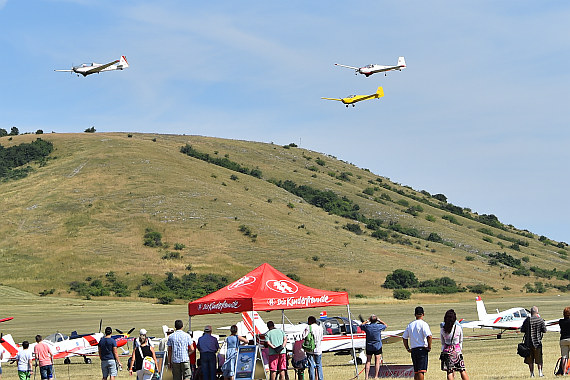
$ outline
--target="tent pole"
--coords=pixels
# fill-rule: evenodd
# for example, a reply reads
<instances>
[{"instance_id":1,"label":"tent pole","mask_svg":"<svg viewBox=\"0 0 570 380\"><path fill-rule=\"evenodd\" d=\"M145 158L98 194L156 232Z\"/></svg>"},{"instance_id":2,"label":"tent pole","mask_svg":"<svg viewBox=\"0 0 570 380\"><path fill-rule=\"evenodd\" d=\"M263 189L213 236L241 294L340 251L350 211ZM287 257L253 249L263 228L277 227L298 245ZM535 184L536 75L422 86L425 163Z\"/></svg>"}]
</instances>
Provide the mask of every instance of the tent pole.
<instances>
[{"instance_id":1,"label":"tent pole","mask_svg":"<svg viewBox=\"0 0 570 380\"><path fill-rule=\"evenodd\" d=\"M285 330L285 326L284 328L285 322L284 308L283 310L282 308L282 328L284 332Z\"/></svg>"},{"instance_id":2,"label":"tent pole","mask_svg":"<svg viewBox=\"0 0 570 380\"><path fill-rule=\"evenodd\" d=\"M191 321L191 317L189 314L188 323L188 332L190 335L194 335L192 334Z\"/></svg>"},{"instance_id":3,"label":"tent pole","mask_svg":"<svg viewBox=\"0 0 570 380\"><path fill-rule=\"evenodd\" d=\"M354 344L354 337L352 325L352 321L349 304L347 302L347 308L349 324L351 340L352 350L352 354L355 367L355 373L357 379L359 374L358 370L358 367L356 354Z\"/></svg>"}]
</instances>

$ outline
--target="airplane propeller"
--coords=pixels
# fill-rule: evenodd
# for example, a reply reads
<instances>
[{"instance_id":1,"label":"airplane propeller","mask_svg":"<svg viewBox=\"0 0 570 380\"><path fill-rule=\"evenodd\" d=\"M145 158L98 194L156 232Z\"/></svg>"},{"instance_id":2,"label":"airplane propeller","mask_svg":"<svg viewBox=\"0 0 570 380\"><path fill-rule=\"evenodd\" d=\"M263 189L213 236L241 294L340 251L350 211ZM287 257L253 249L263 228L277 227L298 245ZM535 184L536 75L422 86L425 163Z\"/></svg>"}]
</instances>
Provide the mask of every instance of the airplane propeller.
<instances>
[{"instance_id":1,"label":"airplane propeller","mask_svg":"<svg viewBox=\"0 0 570 380\"><path fill-rule=\"evenodd\" d=\"M120 334L125 335L125 337L129 337L131 333L135 330L135 327L134 327L130 329L126 334L122 331L120 329L116 328L114 329Z\"/></svg>"}]
</instances>

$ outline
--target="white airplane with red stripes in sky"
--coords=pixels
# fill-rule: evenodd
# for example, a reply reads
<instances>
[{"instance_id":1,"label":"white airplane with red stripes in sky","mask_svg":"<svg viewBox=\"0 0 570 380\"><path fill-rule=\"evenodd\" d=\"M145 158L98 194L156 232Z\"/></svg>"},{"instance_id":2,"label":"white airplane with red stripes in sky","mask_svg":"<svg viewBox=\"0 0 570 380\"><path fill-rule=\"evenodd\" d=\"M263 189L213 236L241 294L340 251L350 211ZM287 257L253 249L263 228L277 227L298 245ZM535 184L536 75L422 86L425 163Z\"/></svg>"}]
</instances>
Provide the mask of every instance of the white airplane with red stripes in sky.
<instances>
[{"instance_id":1,"label":"white airplane with red stripes in sky","mask_svg":"<svg viewBox=\"0 0 570 380\"><path fill-rule=\"evenodd\" d=\"M334 65L347 68L354 69L356 74L362 74L367 77L373 74L377 73L384 72L386 77L388 71L400 71L406 68L405 60L403 56L399 57L396 65L384 65L372 64L362 67L356 67L344 65L336 63Z\"/></svg>"},{"instance_id":2,"label":"white airplane with red stripes in sky","mask_svg":"<svg viewBox=\"0 0 570 380\"><path fill-rule=\"evenodd\" d=\"M117 60L105 64L93 63L84 63L80 65L76 66L72 66L72 68L68 70L67 69L55 70L53 71L60 72L67 72L76 73L78 76L82 74L85 78L88 75L98 73L117 70L122 70L129 67L128 63L125 56L121 56L121 58Z\"/></svg>"},{"instance_id":3,"label":"white airplane with red stripes in sky","mask_svg":"<svg viewBox=\"0 0 570 380\"><path fill-rule=\"evenodd\" d=\"M530 311L521 307L514 307L501 312L497 309L497 313L492 314L488 314L482 298L479 296L476 297L476 306L479 320L475 321L461 322L461 326L464 328L487 328L501 330L497 337L500 338L502 333L509 330L520 330L521 327L525 319L530 315ZM546 325L548 331L559 331L558 319L545 321Z\"/></svg>"}]
</instances>

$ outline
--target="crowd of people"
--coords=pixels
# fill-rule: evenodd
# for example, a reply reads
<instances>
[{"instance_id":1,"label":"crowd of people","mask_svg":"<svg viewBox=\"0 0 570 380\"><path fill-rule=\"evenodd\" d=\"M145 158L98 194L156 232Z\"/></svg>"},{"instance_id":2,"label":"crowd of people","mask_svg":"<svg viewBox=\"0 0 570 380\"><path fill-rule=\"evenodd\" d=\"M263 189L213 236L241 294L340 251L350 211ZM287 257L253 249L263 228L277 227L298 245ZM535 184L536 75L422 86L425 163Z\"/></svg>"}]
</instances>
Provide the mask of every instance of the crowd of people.
<instances>
[{"instance_id":1,"label":"crowd of people","mask_svg":"<svg viewBox=\"0 0 570 380\"><path fill-rule=\"evenodd\" d=\"M225 339L226 353L223 359L219 360L217 354L220 349L219 342L212 334L211 325L205 326L203 335L195 342L191 335L183 331L183 321L175 320L174 329L167 330L167 336L159 343L159 351L167 351L167 365L172 372L173 380L215 380L220 372L225 380L234 380L239 344L253 343L244 337L237 335L238 330L236 325L231 326L229 336ZM324 330L313 315L307 319L307 326L297 341L293 342L292 365L298 380L304 380L304 373L308 371L309 380L324 380L321 343L324 335ZM453 380L456 372L464 380L469 380L462 351L463 333L454 310L450 309L445 312L440 330L441 349L440 354L441 370L445 372L447 380ZM415 380L423 380L427 371L429 354L432 349L432 333L428 324L424 319L424 309L419 306L414 309L415 319L408 324L402 335L404 348L410 353ZM529 348L523 361L528 365L531 377L535 376L535 364L540 378L544 376L543 369L542 339L547 330L545 322L539 315L537 306L530 308L530 316L525 319L520 329L524 336L523 345ZM28 341L23 342L16 358L19 380L29 380L34 371L32 364L35 356L41 380L53 378L53 356L48 345L37 335L33 353ZM287 334L282 330L277 328L272 321L268 321L264 344L271 380L288 380ZM378 378L382 360L382 333L388 325L373 314L359 326L366 336L366 352L365 379L371 377ZM130 375L136 375L137 380L151 380L158 361L156 354L145 329L141 329L133 345L132 354L127 363ZM104 337L99 340L98 347L103 380L114 380L121 366L116 341L111 335L112 327L106 327ZM570 348L570 306L563 309L563 318L559 320L561 357L556 375L563 375L568 363ZM200 358L196 360L196 351L200 352ZM372 360L375 366L371 372Z\"/></svg>"}]
</instances>

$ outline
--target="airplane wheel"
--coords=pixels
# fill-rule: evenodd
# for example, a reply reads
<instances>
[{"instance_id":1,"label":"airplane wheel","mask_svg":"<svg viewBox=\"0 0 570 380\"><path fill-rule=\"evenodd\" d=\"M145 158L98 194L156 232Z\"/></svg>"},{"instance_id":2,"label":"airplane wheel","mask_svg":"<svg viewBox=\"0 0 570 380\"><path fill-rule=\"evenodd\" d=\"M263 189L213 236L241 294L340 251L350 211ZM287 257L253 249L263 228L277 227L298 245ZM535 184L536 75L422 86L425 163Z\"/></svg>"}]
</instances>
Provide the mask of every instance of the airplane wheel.
<instances>
[{"instance_id":1,"label":"airplane wheel","mask_svg":"<svg viewBox=\"0 0 570 380\"><path fill-rule=\"evenodd\" d=\"M91 364L92 362L92 360L90 358L84 357L84 360L85 364Z\"/></svg>"},{"instance_id":2,"label":"airplane wheel","mask_svg":"<svg viewBox=\"0 0 570 380\"><path fill-rule=\"evenodd\" d=\"M346 105L346 109L347 108L350 106Z\"/></svg>"},{"instance_id":3,"label":"airplane wheel","mask_svg":"<svg viewBox=\"0 0 570 380\"><path fill-rule=\"evenodd\" d=\"M355 104L351 105L354 107L355 107Z\"/></svg>"},{"instance_id":4,"label":"airplane wheel","mask_svg":"<svg viewBox=\"0 0 570 380\"><path fill-rule=\"evenodd\" d=\"M64 360L64 364L70 364L71 362L69 358L65 358Z\"/></svg>"},{"instance_id":5,"label":"airplane wheel","mask_svg":"<svg viewBox=\"0 0 570 380\"><path fill-rule=\"evenodd\" d=\"M501 339L502 338L502 334L497 334L497 339Z\"/></svg>"}]
</instances>

